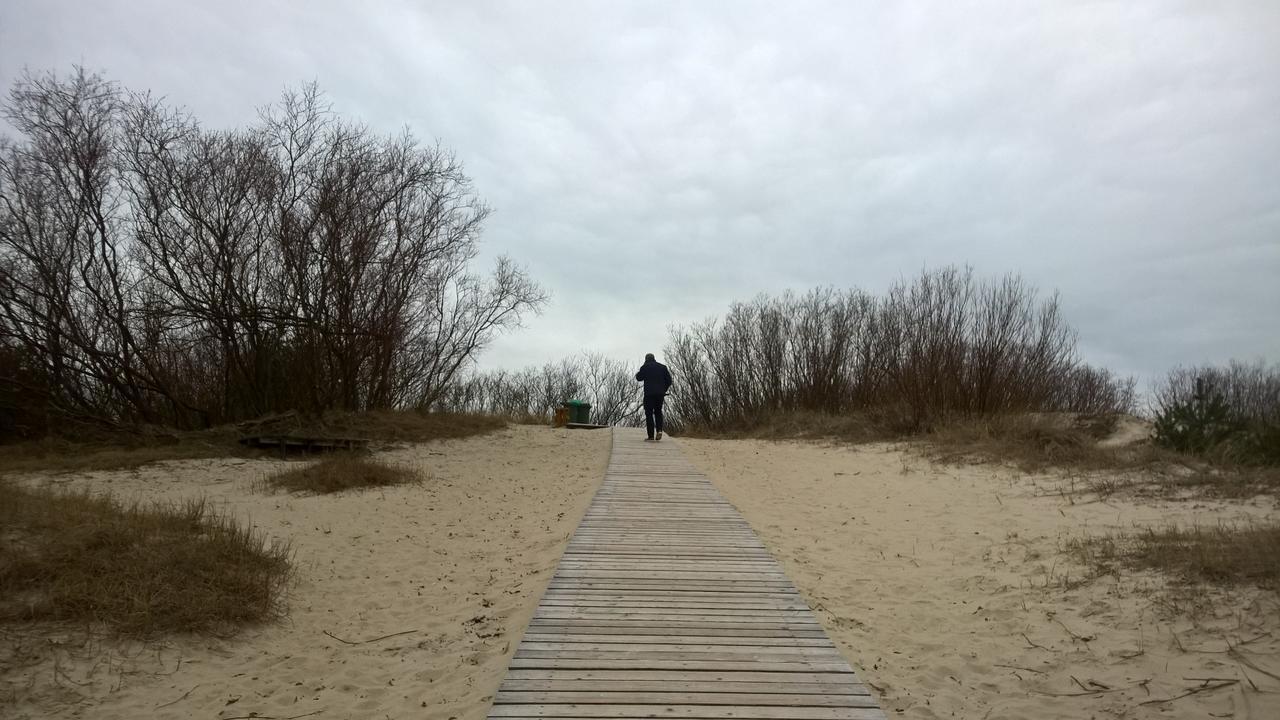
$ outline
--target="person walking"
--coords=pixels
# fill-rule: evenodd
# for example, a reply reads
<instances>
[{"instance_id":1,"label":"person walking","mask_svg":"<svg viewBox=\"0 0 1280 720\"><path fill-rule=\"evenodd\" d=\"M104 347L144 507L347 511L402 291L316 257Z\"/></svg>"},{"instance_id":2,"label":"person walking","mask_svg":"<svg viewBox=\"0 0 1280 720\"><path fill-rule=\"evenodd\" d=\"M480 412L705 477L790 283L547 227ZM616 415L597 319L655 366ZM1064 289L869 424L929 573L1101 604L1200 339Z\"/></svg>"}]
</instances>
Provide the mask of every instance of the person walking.
<instances>
[{"instance_id":1,"label":"person walking","mask_svg":"<svg viewBox=\"0 0 1280 720\"><path fill-rule=\"evenodd\" d=\"M673 383L671 374L667 366L656 361L655 356L651 353L645 355L645 362L636 374L636 380L644 383L644 395L643 404L646 420L647 442L661 441L663 434L663 406L666 395Z\"/></svg>"}]
</instances>

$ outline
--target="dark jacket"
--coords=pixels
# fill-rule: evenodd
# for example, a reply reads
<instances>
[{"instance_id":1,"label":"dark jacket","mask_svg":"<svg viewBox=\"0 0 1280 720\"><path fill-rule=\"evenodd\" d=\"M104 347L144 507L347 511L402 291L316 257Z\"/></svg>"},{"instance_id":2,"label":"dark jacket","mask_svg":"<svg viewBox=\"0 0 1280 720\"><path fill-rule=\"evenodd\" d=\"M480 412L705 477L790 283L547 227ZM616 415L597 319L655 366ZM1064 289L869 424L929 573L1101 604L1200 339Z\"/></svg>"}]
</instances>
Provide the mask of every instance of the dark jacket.
<instances>
[{"instance_id":1,"label":"dark jacket","mask_svg":"<svg viewBox=\"0 0 1280 720\"><path fill-rule=\"evenodd\" d=\"M645 362L636 374L635 379L644 383L644 396L660 396L666 394L673 383L671 374L666 366L653 359Z\"/></svg>"}]
</instances>

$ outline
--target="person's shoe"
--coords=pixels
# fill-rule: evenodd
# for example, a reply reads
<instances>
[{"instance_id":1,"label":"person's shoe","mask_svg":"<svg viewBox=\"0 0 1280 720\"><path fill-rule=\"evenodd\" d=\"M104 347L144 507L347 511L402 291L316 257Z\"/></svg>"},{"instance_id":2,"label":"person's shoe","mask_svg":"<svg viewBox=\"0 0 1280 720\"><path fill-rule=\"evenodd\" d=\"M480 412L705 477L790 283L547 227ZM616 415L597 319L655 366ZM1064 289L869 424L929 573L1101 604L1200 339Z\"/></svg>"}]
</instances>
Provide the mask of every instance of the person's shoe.
<instances>
[{"instance_id":1,"label":"person's shoe","mask_svg":"<svg viewBox=\"0 0 1280 720\"><path fill-rule=\"evenodd\" d=\"M649 442L650 443L655 442L654 438L650 437L649 437L645 439L645 442Z\"/></svg>"},{"instance_id":2,"label":"person's shoe","mask_svg":"<svg viewBox=\"0 0 1280 720\"><path fill-rule=\"evenodd\" d=\"M658 432L656 436L656 440L654 441L661 441L663 436L663 432Z\"/></svg>"}]
</instances>

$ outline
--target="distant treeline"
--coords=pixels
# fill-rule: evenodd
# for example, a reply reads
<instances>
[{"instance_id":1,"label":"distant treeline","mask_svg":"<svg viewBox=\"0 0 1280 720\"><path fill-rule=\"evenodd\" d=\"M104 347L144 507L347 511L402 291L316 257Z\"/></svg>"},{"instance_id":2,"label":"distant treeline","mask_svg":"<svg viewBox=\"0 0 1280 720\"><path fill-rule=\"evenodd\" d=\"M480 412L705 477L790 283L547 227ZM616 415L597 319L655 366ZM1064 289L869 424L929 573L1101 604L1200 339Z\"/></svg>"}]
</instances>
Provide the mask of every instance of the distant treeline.
<instances>
[{"instance_id":1,"label":"distant treeline","mask_svg":"<svg viewBox=\"0 0 1280 720\"><path fill-rule=\"evenodd\" d=\"M471 271L481 225L488 213L453 154L440 146L423 146L407 132L387 138L331 113L314 85L286 94L252 126L230 130L208 130L183 111L80 70L69 77L28 74L13 87L2 110L20 136L0 141L0 421L11 434L38 435L68 419L195 428L281 411L431 406L495 335L544 303L544 292L504 257L487 276Z\"/></svg>"},{"instance_id":2,"label":"distant treeline","mask_svg":"<svg viewBox=\"0 0 1280 720\"><path fill-rule=\"evenodd\" d=\"M498 370L472 374L450 386L437 403L436 408L449 411L494 414L521 421L546 421L554 410L567 400L582 400L591 404L591 422L599 424L634 424L643 417L639 414L641 398L640 385L633 379L641 361L632 363L608 358L598 353L585 352L557 362L515 371Z\"/></svg>"},{"instance_id":3,"label":"distant treeline","mask_svg":"<svg viewBox=\"0 0 1280 720\"><path fill-rule=\"evenodd\" d=\"M1133 411L1134 382L1082 362L1076 352L1076 334L1062 319L1056 295L1041 300L1034 288L1015 276L979 282L968 269L943 268L894 285L883 298L858 290L815 289L803 295L761 296L748 303L735 303L725 317L674 329L663 358L677 379L668 407L673 421L705 430L742 430L780 413L870 414L888 432L920 432L954 419L1007 412L1062 411L1097 414ZM593 420L603 423L634 422L640 398L632 364L588 355L518 372L499 371L472 375L441 398L442 408L502 413L514 417L543 417L563 400L575 397L593 402Z\"/></svg>"}]
</instances>

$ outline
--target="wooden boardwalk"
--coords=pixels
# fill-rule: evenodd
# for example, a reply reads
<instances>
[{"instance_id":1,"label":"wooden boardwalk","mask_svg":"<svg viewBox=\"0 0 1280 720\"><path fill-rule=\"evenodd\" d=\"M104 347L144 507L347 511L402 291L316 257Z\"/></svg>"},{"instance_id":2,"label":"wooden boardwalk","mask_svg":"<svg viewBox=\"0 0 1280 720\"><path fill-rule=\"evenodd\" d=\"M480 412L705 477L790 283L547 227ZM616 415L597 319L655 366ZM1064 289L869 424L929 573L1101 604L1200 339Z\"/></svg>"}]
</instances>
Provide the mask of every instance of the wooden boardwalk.
<instances>
[{"instance_id":1,"label":"wooden boardwalk","mask_svg":"<svg viewBox=\"0 0 1280 720\"><path fill-rule=\"evenodd\" d=\"M613 451L606 477L571 541L513 659L488 716L492 718L785 718L789 720L884 719L876 702L832 644L799 594L738 512L684 458L674 442L645 443L642 429L613 429Z\"/></svg>"}]
</instances>

